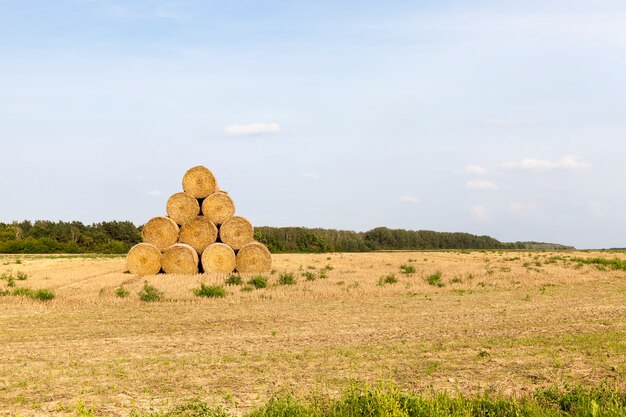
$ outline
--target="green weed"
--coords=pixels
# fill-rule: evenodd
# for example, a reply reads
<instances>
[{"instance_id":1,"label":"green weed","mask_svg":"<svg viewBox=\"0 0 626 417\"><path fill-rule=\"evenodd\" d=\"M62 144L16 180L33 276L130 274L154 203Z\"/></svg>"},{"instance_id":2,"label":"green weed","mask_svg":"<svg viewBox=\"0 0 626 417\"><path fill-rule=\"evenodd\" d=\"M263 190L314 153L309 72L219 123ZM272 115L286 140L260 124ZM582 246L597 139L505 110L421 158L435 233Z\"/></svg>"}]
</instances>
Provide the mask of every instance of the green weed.
<instances>
[{"instance_id":1,"label":"green weed","mask_svg":"<svg viewBox=\"0 0 626 417\"><path fill-rule=\"evenodd\" d=\"M257 289L266 288L267 286L267 278L263 276L255 276L248 281L247 284L251 285L255 288Z\"/></svg>"},{"instance_id":2,"label":"green weed","mask_svg":"<svg viewBox=\"0 0 626 417\"><path fill-rule=\"evenodd\" d=\"M215 298L220 298L225 297L226 293L224 286L210 285L205 285L204 283L200 283L200 288L196 288L192 290L196 297Z\"/></svg>"},{"instance_id":3,"label":"green weed","mask_svg":"<svg viewBox=\"0 0 626 417\"><path fill-rule=\"evenodd\" d=\"M115 289L115 295L120 298L125 298L129 296L130 294L130 292L122 286L120 286Z\"/></svg>"},{"instance_id":4,"label":"green weed","mask_svg":"<svg viewBox=\"0 0 626 417\"><path fill-rule=\"evenodd\" d=\"M280 285L292 285L296 284L296 279L293 273L284 273L279 276L278 283Z\"/></svg>"},{"instance_id":5,"label":"green weed","mask_svg":"<svg viewBox=\"0 0 626 417\"><path fill-rule=\"evenodd\" d=\"M146 302L156 302L161 300L163 296L163 293L153 286L148 283L148 281L144 281L144 286L139 294L139 300Z\"/></svg>"},{"instance_id":6,"label":"green weed","mask_svg":"<svg viewBox=\"0 0 626 417\"><path fill-rule=\"evenodd\" d=\"M438 271L433 274L427 277L426 279L429 285L440 287L442 287L445 285L442 281L442 275L441 271Z\"/></svg>"},{"instance_id":7,"label":"green weed","mask_svg":"<svg viewBox=\"0 0 626 417\"><path fill-rule=\"evenodd\" d=\"M233 274L232 274L225 280L225 284L234 286L236 285L240 285L242 284L242 280L241 276Z\"/></svg>"}]
</instances>

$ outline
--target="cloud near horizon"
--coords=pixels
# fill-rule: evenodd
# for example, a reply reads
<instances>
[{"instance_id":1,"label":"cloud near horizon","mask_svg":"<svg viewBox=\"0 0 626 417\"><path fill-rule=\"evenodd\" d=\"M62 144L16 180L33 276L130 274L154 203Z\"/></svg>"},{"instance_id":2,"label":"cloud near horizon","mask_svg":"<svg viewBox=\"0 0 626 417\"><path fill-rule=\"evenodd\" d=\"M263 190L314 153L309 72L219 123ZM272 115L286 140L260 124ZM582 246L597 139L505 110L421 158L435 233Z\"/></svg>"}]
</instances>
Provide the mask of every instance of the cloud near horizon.
<instances>
[{"instance_id":1,"label":"cloud near horizon","mask_svg":"<svg viewBox=\"0 0 626 417\"><path fill-rule=\"evenodd\" d=\"M550 160L531 158L527 158L520 161L513 161L500 164L499 168L506 170L512 170L532 172L536 173L557 170L562 170L577 171L590 168L591 164L584 161L579 156L571 155L567 155L555 160Z\"/></svg>"},{"instance_id":2,"label":"cloud near horizon","mask_svg":"<svg viewBox=\"0 0 626 417\"><path fill-rule=\"evenodd\" d=\"M485 180L473 180L475 181L470 181L466 182L466 188L469 189L488 191L494 191L498 190L498 187L494 182Z\"/></svg>"},{"instance_id":3,"label":"cloud near horizon","mask_svg":"<svg viewBox=\"0 0 626 417\"><path fill-rule=\"evenodd\" d=\"M477 165L467 165L465 168L465 173L472 175L478 175L483 176L488 174L488 170L485 168L481 166Z\"/></svg>"},{"instance_id":4,"label":"cloud near horizon","mask_svg":"<svg viewBox=\"0 0 626 417\"><path fill-rule=\"evenodd\" d=\"M400 196L398 199L398 202L402 203L411 204L415 204L419 202L419 200L417 197L405 195L404 196Z\"/></svg>"},{"instance_id":5,"label":"cloud near horizon","mask_svg":"<svg viewBox=\"0 0 626 417\"><path fill-rule=\"evenodd\" d=\"M275 134L280 132L282 127L277 123L252 123L243 125L237 124L224 127L224 133L229 136L249 136L271 134Z\"/></svg>"}]
</instances>

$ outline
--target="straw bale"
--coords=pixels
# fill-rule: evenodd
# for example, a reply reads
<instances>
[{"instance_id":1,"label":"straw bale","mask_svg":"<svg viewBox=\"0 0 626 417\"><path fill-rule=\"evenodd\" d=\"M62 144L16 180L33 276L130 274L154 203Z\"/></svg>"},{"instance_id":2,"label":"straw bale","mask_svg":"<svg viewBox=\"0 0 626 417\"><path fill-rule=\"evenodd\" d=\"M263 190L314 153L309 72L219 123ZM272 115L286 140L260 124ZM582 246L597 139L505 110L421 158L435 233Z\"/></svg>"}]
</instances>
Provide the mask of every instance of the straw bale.
<instances>
[{"instance_id":1,"label":"straw bale","mask_svg":"<svg viewBox=\"0 0 626 417\"><path fill-rule=\"evenodd\" d=\"M202 203L202 214L207 217L216 224L221 224L235 214L235 206L231 198L226 192L218 191L205 198Z\"/></svg>"},{"instance_id":2,"label":"straw bale","mask_svg":"<svg viewBox=\"0 0 626 417\"><path fill-rule=\"evenodd\" d=\"M142 227L142 238L143 242L152 244L157 247L161 251L177 242L179 233L179 228L175 221L165 216L159 216L151 219Z\"/></svg>"},{"instance_id":3,"label":"straw bale","mask_svg":"<svg viewBox=\"0 0 626 417\"><path fill-rule=\"evenodd\" d=\"M133 274L142 276L145 275L156 275L161 269L161 257L162 259L161 251L154 245L147 243L139 243L130 249L127 255L127 269Z\"/></svg>"},{"instance_id":4,"label":"straw bale","mask_svg":"<svg viewBox=\"0 0 626 417\"><path fill-rule=\"evenodd\" d=\"M199 199L205 198L217 190L217 186L216 179L210 170L203 166L198 166L191 168L184 174L182 184L184 191Z\"/></svg>"},{"instance_id":5,"label":"straw bale","mask_svg":"<svg viewBox=\"0 0 626 417\"><path fill-rule=\"evenodd\" d=\"M219 229L219 235L221 242L226 244L235 250L239 249L246 244L252 242L254 232L252 224L245 218L240 216L233 216L223 222Z\"/></svg>"},{"instance_id":6,"label":"straw bale","mask_svg":"<svg viewBox=\"0 0 626 417\"><path fill-rule=\"evenodd\" d=\"M236 262L236 255L232 248L225 244L221 243L214 243L207 247L202 254L201 261L205 273L230 273L235 270Z\"/></svg>"},{"instance_id":7,"label":"straw bale","mask_svg":"<svg viewBox=\"0 0 626 417\"><path fill-rule=\"evenodd\" d=\"M189 193L183 192L175 193L168 199L166 207L168 216L178 224L183 225L190 221L200 214L200 206L197 199Z\"/></svg>"},{"instance_id":8,"label":"straw bale","mask_svg":"<svg viewBox=\"0 0 626 417\"><path fill-rule=\"evenodd\" d=\"M217 238L218 232L217 226L205 216L198 216L193 219L182 226L180 230L179 242L187 244L192 247L200 254L211 244L215 242Z\"/></svg>"},{"instance_id":9,"label":"straw bale","mask_svg":"<svg viewBox=\"0 0 626 417\"><path fill-rule=\"evenodd\" d=\"M272 261L270 252L265 245L257 242L253 242L245 245L238 251L236 261L236 268L239 273L265 273L270 272Z\"/></svg>"},{"instance_id":10,"label":"straw bale","mask_svg":"<svg viewBox=\"0 0 626 417\"><path fill-rule=\"evenodd\" d=\"M198 255L195 249L186 244L177 243L167 248L163 253L162 264L164 272L168 274L175 274L190 275L198 273Z\"/></svg>"}]
</instances>

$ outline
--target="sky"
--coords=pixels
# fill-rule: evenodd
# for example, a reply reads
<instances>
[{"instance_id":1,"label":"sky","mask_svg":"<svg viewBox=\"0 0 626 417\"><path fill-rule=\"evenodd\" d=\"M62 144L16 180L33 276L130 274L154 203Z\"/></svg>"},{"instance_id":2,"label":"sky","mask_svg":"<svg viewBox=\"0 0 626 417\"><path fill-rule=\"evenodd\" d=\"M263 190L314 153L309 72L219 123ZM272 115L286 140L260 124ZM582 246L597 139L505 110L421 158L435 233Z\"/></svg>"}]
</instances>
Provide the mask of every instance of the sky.
<instances>
[{"instance_id":1,"label":"sky","mask_svg":"<svg viewBox=\"0 0 626 417\"><path fill-rule=\"evenodd\" d=\"M320 227L363 231L379 226L419 230L456 231L492 236L502 241L547 241L587 248L626 247L626 5L623 0L429 1L228 1L0 0L0 222L28 219L97 221L130 220L139 225L164 212L168 196L180 190L183 173L194 165L206 165L235 202L238 212L256 225Z\"/></svg>"}]
</instances>

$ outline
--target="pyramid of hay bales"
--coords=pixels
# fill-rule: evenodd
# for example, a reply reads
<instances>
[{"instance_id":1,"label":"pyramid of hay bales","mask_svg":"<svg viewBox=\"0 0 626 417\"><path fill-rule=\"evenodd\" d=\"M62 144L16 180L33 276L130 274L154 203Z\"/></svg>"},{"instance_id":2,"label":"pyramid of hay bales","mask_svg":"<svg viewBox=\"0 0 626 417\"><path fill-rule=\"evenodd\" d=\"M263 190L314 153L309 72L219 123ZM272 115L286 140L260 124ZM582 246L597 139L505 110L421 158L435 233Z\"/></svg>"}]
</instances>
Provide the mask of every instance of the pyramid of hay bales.
<instances>
[{"instance_id":1,"label":"pyramid of hay bales","mask_svg":"<svg viewBox=\"0 0 626 417\"><path fill-rule=\"evenodd\" d=\"M130 272L139 275L150 275L162 272L169 274L223 273L228 274L236 271L240 273L262 273L269 272L271 268L271 255L265 245L254 241L252 224L245 218L235 215L235 206L228 193L219 190L214 176L210 170L203 166L197 166L190 169L184 174L182 182L183 191L172 195L168 200L166 206L167 216L158 216L151 219L142 227L142 242L132 247L127 256L127 265Z\"/></svg>"}]
</instances>

